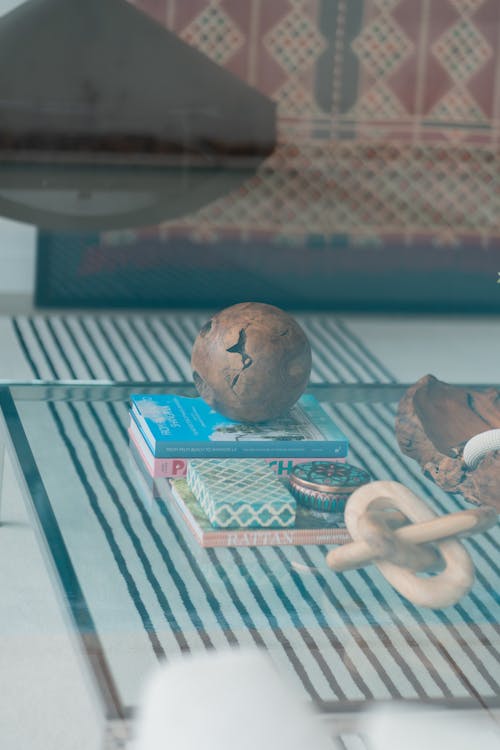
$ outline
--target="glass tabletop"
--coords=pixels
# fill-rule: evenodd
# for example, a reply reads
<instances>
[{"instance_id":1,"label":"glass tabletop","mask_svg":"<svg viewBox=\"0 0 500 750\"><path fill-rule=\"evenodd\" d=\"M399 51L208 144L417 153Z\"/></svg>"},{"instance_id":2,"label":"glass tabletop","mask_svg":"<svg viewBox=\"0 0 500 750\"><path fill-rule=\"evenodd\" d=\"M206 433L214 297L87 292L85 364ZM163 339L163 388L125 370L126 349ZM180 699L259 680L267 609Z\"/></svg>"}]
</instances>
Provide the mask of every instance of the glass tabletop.
<instances>
[{"instance_id":1,"label":"glass tabletop","mask_svg":"<svg viewBox=\"0 0 500 750\"><path fill-rule=\"evenodd\" d=\"M337 575L327 567L325 545L202 548L180 515L165 481L159 498L154 497L131 452L127 431L130 393L169 392L193 396L194 387L184 384L37 383L0 388L0 402L9 441L25 485L28 503L54 577L81 641L108 719L125 719L133 713L145 677L159 661L190 652L236 646L267 649L278 670L323 712L352 711L375 701L399 700L459 708L497 708L500 694L500 598L498 554L500 543L498 527L463 542L473 558L477 575L472 590L454 606L434 611L416 607L396 593L374 565ZM421 474L418 465L400 453L394 434L394 416L405 385L320 385L309 388L350 439L350 462L369 471L373 478L401 481L440 514L469 507L460 497L446 494Z\"/></svg>"}]
</instances>

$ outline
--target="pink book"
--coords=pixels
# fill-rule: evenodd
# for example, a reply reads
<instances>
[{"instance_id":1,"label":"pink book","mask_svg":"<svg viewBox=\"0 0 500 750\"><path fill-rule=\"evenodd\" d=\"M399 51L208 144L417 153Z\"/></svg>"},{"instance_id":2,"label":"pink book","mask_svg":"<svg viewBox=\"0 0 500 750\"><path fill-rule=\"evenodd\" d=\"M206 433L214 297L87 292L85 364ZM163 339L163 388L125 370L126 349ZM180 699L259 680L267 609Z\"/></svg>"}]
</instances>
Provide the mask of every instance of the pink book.
<instances>
[{"instance_id":1,"label":"pink book","mask_svg":"<svg viewBox=\"0 0 500 750\"><path fill-rule=\"evenodd\" d=\"M174 458L170 459L162 458L156 458L151 452L136 423L131 419L128 431L130 440L135 450L150 474L154 478L182 478L186 476L188 463L188 459ZM279 476L286 475L290 472L294 465L316 461L331 460L323 458L265 458L266 462L272 467ZM345 462L345 458L331 459L340 463Z\"/></svg>"}]
</instances>

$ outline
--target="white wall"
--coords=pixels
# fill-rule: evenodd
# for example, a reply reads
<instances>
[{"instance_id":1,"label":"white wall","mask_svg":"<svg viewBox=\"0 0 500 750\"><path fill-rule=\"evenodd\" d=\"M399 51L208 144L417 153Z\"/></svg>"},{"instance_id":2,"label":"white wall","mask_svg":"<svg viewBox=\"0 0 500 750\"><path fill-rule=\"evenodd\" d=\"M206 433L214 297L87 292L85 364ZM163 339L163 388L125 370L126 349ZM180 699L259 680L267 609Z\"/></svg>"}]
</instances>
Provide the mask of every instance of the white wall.
<instances>
[{"instance_id":1,"label":"white wall","mask_svg":"<svg viewBox=\"0 0 500 750\"><path fill-rule=\"evenodd\" d=\"M30 294L34 287L35 251L36 230L32 226L20 224L0 218L0 294L11 294L15 293L24 294Z\"/></svg>"},{"instance_id":2,"label":"white wall","mask_svg":"<svg viewBox=\"0 0 500 750\"><path fill-rule=\"evenodd\" d=\"M36 233L35 228L28 225L24 225L4 219L0 217L0 294L11 293L31 293L34 286L35 243ZM6 13L21 4L23 0L0 0L0 16Z\"/></svg>"},{"instance_id":3,"label":"white wall","mask_svg":"<svg viewBox=\"0 0 500 750\"><path fill-rule=\"evenodd\" d=\"M3 15L18 6L22 4L26 0L0 0L0 15Z\"/></svg>"},{"instance_id":4,"label":"white wall","mask_svg":"<svg viewBox=\"0 0 500 750\"><path fill-rule=\"evenodd\" d=\"M8 12L14 8L22 4L26 0L0 0L0 16Z\"/></svg>"}]
</instances>

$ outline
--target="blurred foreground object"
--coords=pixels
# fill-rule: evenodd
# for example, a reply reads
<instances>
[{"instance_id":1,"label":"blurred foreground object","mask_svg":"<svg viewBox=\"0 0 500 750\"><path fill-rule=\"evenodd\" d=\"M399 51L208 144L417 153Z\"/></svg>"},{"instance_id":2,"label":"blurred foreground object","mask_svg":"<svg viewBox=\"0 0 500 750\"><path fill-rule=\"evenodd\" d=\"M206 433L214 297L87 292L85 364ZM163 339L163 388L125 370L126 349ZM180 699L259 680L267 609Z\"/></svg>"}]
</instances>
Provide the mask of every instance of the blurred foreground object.
<instances>
[{"instance_id":1,"label":"blurred foreground object","mask_svg":"<svg viewBox=\"0 0 500 750\"><path fill-rule=\"evenodd\" d=\"M489 452L475 468L468 467L463 458L464 445L473 437L488 430L500 428L500 393L499 389L474 390L441 382L432 375L426 375L410 388L400 402L396 422L396 434L401 450L419 463L425 475L431 478L445 491L460 493L467 500L473 503L491 505L500 510L499 480L500 476L500 450Z\"/></svg>"},{"instance_id":2,"label":"blurred foreground object","mask_svg":"<svg viewBox=\"0 0 500 750\"><path fill-rule=\"evenodd\" d=\"M192 212L241 184L275 147L275 104L123 0L31 0L0 19L0 212L8 217L37 224L45 228L74 229L105 229L151 224Z\"/></svg>"},{"instance_id":3,"label":"blurred foreground object","mask_svg":"<svg viewBox=\"0 0 500 750\"><path fill-rule=\"evenodd\" d=\"M345 523L354 543L331 550L327 557L328 566L339 572L375 563L380 571L397 591L415 605L435 609L451 606L469 591L474 581L474 568L469 554L456 538L486 531L498 521L494 508L483 508L437 517L428 505L402 484L388 481L378 481L365 485L354 492L348 500L345 511ZM437 572L438 576L420 577L417 572Z\"/></svg>"},{"instance_id":4,"label":"blurred foreground object","mask_svg":"<svg viewBox=\"0 0 500 750\"><path fill-rule=\"evenodd\" d=\"M490 716L479 718L466 712L460 714L456 711L440 712L421 711L417 710L409 711L400 706L391 705L390 709L376 710L369 714L366 720L363 734L368 738L370 750L472 750L476 748L483 750L497 750L500 746L500 729Z\"/></svg>"},{"instance_id":5,"label":"blurred foreground object","mask_svg":"<svg viewBox=\"0 0 500 750\"><path fill-rule=\"evenodd\" d=\"M300 699L287 688L263 653L235 650L187 657L165 665L154 676L146 689L138 720L135 750L201 750L313 750L331 750L334 746L326 729Z\"/></svg>"},{"instance_id":6,"label":"blurred foreground object","mask_svg":"<svg viewBox=\"0 0 500 750\"><path fill-rule=\"evenodd\" d=\"M281 309L264 303L247 302L228 307L215 315L203 327L194 343L191 361L194 382L201 397L218 412L237 421L259 422L273 419L282 415L296 402L306 388L311 370L311 349L307 337L297 322Z\"/></svg>"}]
</instances>

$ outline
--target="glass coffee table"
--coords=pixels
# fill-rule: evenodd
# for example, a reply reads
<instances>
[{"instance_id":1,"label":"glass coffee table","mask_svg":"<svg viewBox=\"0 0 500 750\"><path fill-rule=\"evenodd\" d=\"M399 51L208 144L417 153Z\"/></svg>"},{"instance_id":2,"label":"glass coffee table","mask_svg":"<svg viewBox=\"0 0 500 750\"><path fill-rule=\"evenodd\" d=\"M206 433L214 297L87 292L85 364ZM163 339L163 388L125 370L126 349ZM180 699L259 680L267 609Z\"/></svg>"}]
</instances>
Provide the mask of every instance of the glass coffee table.
<instances>
[{"instance_id":1,"label":"glass coffee table","mask_svg":"<svg viewBox=\"0 0 500 750\"><path fill-rule=\"evenodd\" d=\"M498 527L464 542L477 567L474 589L455 606L436 611L418 609L398 595L374 566L336 575L325 566L325 546L295 546L204 549L198 544L168 497L156 502L136 465L128 443L128 399L132 392L170 392L194 396L194 389L187 384L101 383L56 383L15 384L0 388L4 443L9 452L58 595L68 615L69 628L83 652L82 679L90 675L105 721L118 735L127 731L144 679L158 663L189 652L238 646L266 649L284 678L292 683L328 717L353 716L369 705L396 700L455 710L482 710L496 717L500 695L500 533ZM422 476L417 465L401 454L394 439L395 408L406 387L402 385L317 385L310 389L351 440L350 461L368 470L374 478L402 481L441 514L468 507L459 497L448 495Z\"/></svg>"}]
</instances>

